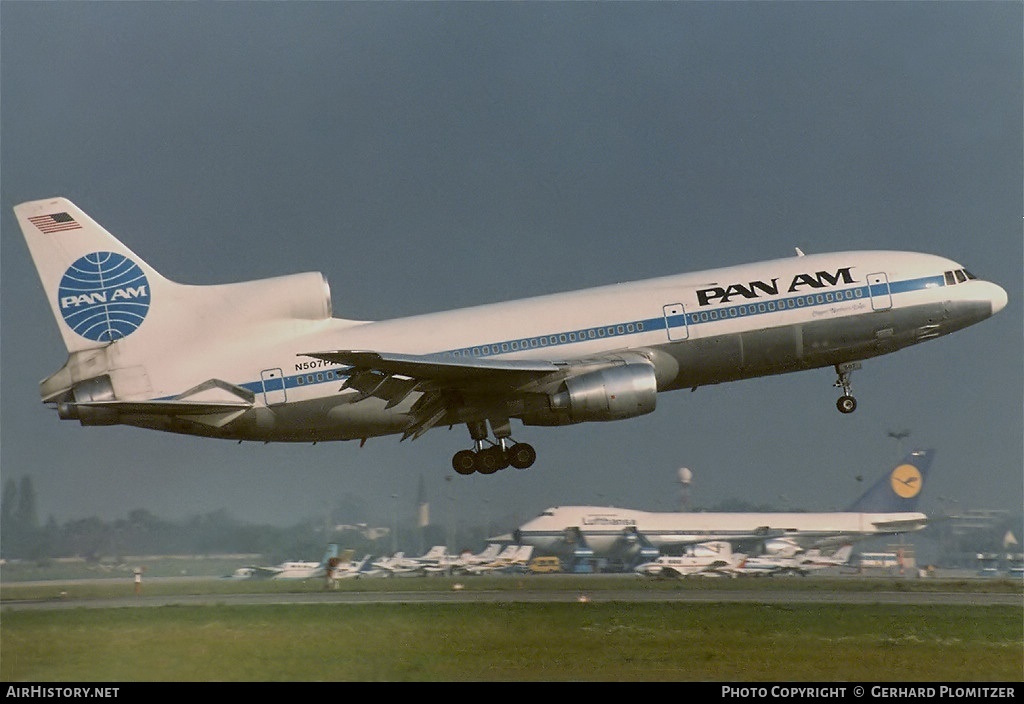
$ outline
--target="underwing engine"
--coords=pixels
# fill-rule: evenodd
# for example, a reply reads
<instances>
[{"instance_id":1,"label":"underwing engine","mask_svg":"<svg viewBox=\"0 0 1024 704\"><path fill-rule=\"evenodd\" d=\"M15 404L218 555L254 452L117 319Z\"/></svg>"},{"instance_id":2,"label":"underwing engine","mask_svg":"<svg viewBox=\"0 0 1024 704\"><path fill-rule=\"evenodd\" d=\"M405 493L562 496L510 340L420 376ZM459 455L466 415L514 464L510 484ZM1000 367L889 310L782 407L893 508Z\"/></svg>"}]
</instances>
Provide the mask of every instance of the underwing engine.
<instances>
[{"instance_id":1,"label":"underwing engine","mask_svg":"<svg viewBox=\"0 0 1024 704\"><path fill-rule=\"evenodd\" d=\"M550 396L550 409L559 415L568 415L568 423L617 420L644 415L653 412L656 406L657 384L654 365L645 363L629 363L584 374L566 379L562 390Z\"/></svg>"}]
</instances>

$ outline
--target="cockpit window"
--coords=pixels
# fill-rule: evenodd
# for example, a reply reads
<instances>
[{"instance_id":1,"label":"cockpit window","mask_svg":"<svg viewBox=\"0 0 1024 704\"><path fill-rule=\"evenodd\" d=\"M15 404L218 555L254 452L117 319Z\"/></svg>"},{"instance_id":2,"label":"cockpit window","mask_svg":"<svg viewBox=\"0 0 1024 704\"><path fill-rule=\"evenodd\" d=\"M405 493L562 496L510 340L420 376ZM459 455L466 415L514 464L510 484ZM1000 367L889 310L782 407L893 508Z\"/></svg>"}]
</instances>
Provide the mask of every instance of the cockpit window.
<instances>
[{"instance_id":1,"label":"cockpit window","mask_svg":"<svg viewBox=\"0 0 1024 704\"><path fill-rule=\"evenodd\" d=\"M959 269L954 271L948 271L944 272L945 284L949 286L964 282L968 280L973 280L978 278L966 269Z\"/></svg>"}]
</instances>

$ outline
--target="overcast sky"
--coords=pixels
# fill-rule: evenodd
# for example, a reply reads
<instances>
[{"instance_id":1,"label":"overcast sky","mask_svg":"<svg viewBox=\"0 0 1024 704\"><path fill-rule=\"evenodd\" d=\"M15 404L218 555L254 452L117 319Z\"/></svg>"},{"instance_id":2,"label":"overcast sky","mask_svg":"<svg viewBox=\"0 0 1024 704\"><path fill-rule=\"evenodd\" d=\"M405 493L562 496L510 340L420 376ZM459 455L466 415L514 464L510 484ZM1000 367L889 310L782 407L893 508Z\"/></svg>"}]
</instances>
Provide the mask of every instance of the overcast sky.
<instances>
[{"instance_id":1,"label":"overcast sky","mask_svg":"<svg viewBox=\"0 0 1024 704\"><path fill-rule=\"evenodd\" d=\"M1022 142L1022 6L1020 2L685 2L681 3L15 2L0 2L0 295L2 299L0 441L2 479L32 476L42 519L120 518L138 507L173 520L223 508L240 520L284 525L322 513L348 494L368 517L411 513L422 476L434 521L532 516L548 505L594 503L661 511L679 506L678 469L692 469L691 504L706 507L730 499L808 510L843 509L905 449L932 446L938 451L920 508L932 513L950 505L1020 511L1024 500ZM11 209L17 202L66 195L167 277L187 284L222 283L318 269L328 276L338 317L380 319L791 255L850 249L900 249L942 254L1008 289L1009 305L1000 315L953 335L867 362L852 377L860 408L849 417L836 412L831 368L661 395L655 414L618 423L512 430L540 453L533 469L461 477L450 466L451 453L470 444L465 427L434 429L417 441L262 445L179 436L126 427L81 427L40 404L37 383L63 365L66 355Z\"/></svg>"}]
</instances>

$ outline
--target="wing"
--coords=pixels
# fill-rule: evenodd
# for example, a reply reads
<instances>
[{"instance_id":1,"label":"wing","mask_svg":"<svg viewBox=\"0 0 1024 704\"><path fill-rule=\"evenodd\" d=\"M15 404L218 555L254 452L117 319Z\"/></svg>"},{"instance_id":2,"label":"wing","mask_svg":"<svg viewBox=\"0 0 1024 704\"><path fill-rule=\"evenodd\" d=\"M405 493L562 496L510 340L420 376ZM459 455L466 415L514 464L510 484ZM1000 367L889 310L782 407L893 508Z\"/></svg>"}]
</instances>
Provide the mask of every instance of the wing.
<instances>
[{"instance_id":1,"label":"wing","mask_svg":"<svg viewBox=\"0 0 1024 704\"><path fill-rule=\"evenodd\" d=\"M623 363L618 356L562 361L532 360L508 360L472 357L468 358L440 354L418 355L351 350L334 350L300 354L349 367L343 389L356 389L366 398L372 396L386 401L386 408L395 407L416 391L421 395L408 411L411 418L401 439L416 438L439 423L451 424L489 418L515 417L514 402L528 395L549 392L568 377Z\"/></svg>"},{"instance_id":2,"label":"wing","mask_svg":"<svg viewBox=\"0 0 1024 704\"><path fill-rule=\"evenodd\" d=\"M908 514L908 518L885 521L875 521L871 524L880 532L896 532L917 530L926 527L930 521L925 514Z\"/></svg>"},{"instance_id":3,"label":"wing","mask_svg":"<svg viewBox=\"0 0 1024 704\"><path fill-rule=\"evenodd\" d=\"M246 569L251 570L251 578L256 579L270 579L281 573L282 570L273 567L251 566Z\"/></svg>"}]
</instances>

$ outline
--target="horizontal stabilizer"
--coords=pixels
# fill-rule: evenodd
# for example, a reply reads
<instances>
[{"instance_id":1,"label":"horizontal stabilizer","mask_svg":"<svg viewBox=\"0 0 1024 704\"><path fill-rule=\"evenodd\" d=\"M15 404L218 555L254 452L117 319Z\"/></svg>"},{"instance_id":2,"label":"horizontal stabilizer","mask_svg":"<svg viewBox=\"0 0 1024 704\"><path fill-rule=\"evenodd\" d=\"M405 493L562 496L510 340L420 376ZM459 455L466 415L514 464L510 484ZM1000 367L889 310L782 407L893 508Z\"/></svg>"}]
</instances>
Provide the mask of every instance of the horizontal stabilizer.
<instances>
[{"instance_id":1,"label":"horizontal stabilizer","mask_svg":"<svg viewBox=\"0 0 1024 704\"><path fill-rule=\"evenodd\" d=\"M89 401L80 403L62 404L68 406L113 410L123 414L167 415L176 416L186 416L228 412L236 410L245 410L251 407L252 403L236 402L202 402L182 400L166 400L162 401Z\"/></svg>"},{"instance_id":2,"label":"horizontal stabilizer","mask_svg":"<svg viewBox=\"0 0 1024 704\"><path fill-rule=\"evenodd\" d=\"M63 402L58 404L58 412L62 418L99 421L107 423L120 416L135 415L186 417L190 420L220 428L254 406L255 395L248 390L218 379L210 379L173 398L136 400L101 399Z\"/></svg>"}]
</instances>

